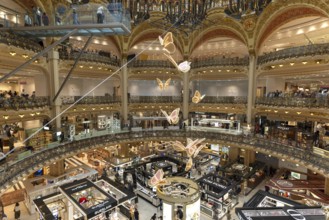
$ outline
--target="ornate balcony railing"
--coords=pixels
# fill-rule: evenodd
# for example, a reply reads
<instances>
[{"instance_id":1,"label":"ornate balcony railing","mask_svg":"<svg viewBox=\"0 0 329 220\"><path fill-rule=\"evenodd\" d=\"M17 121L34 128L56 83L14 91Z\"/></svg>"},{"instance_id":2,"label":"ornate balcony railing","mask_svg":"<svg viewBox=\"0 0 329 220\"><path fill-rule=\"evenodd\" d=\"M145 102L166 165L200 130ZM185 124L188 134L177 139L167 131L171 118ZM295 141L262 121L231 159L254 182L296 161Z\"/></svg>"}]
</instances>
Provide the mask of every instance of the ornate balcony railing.
<instances>
[{"instance_id":1,"label":"ornate balcony railing","mask_svg":"<svg viewBox=\"0 0 329 220\"><path fill-rule=\"evenodd\" d=\"M328 97L311 98L293 97L259 97L257 98L256 99L256 105L276 106L281 107L290 107L309 108L328 108L329 106L329 102Z\"/></svg>"},{"instance_id":2,"label":"ornate balcony railing","mask_svg":"<svg viewBox=\"0 0 329 220\"><path fill-rule=\"evenodd\" d=\"M192 61L191 68L198 68L216 66L230 66L235 67L248 66L249 64L249 58L247 57L242 58L236 57L232 58L218 57L213 57L213 58L202 60L196 59Z\"/></svg>"},{"instance_id":3,"label":"ornate balcony railing","mask_svg":"<svg viewBox=\"0 0 329 220\"><path fill-rule=\"evenodd\" d=\"M329 43L324 43L326 44L315 44L307 45L296 47L289 48L269 53L258 57L258 63L259 65L264 64L271 62L280 60L291 59L301 57L329 54Z\"/></svg>"},{"instance_id":4,"label":"ornate balcony railing","mask_svg":"<svg viewBox=\"0 0 329 220\"><path fill-rule=\"evenodd\" d=\"M211 142L224 144L228 146L233 146L243 148L250 149L275 156L276 155L287 158L316 171L328 175L329 173L329 157L324 157L305 149L292 146L282 142L249 136L225 134L214 132L175 130L173 131L168 130L164 131L125 132L102 131L94 132L92 136L84 137L76 136L76 141L61 144L57 142L51 144L33 152L29 155L23 158L19 158L15 153L9 156L4 164L0 168L0 188L4 190L17 181L35 170L57 160L71 156L84 151L109 145L113 145L124 142L160 140L186 140L186 138L206 138L206 142Z\"/></svg>"},{"instance_id":5,"label":"ornate balcony railing","mask_svg":"<svg viewBox=\"0 0 329 220\"><path fill-rule=\"evenodd\" d=\"M25 98L27 97L17 96L13 96L15 97L8 98L0 97L0 109L3 110L9 110L30 109L44 107L49 106L50 102L49 101L49 97L44 97L40 96Z\"/></svg>"},{"instance_id":6,"label":"ornate balcony railing","mask_svg":"<svg viewBox=\"0 0 329 220\"><path fill-rule=\"evenodd\" d=\"M134 60L128 64L128 68L144 68L142 67L149 68L168 68L172 69L176 68L168 61L158 60Z\"/></svg>"},{"instance_id":7,"label":"ornate balcony railing","mask_svg":"<svg viewBox=\"0 0 329 220\"><path fill-rule=\"evenodd\" d=\"M182 97L180 96L131 96L129 100L129 103L181 103L182 101Z\"/></svg>"},{"instance_id":8,"label":"ornate balcony railing","mask_svg":"<svg viewBox=\"0 0 329 220\"><path fill-rule=\"evenodd\" d=\"M219 104L247 104L247 97L243 96L205 96L200 103ZM192 98L193 97L190 97L190 103Z\"/></svg>"},{"instance_id":9,"label":"ornate balcony railing","mask_svg":"<svg viewBox=\"0 0 329 220\"><path fill-rule=\"evenodd\" d=\"M77 104L108 104L119 103L121 102L121 98L120 96L114 97L109 95L107 96L87 96L82 99L81 98L83 96L63 96L62 99L62 104L65 105L69 105L74 103L78 100L81 99Z\"/></svg>"},{"instance_id":10,"label":"ornate balcony railing","mask_svg":"<svg viewBox=\"0 0 329 220\"><path fill-rule=\"evenodd\" d=\"M36 41L26 38L23 37L13 33L8 32L0 31L0 43L1 43L15 47L21 48L25 50L29 50L31 51L38 52L42 50L42 48L40 44ZM10 52L16 52L15 49L16 48L11 48L12 51Z\"/></svg>"},{"instance_id":11,"label":"ornate balcony railing","mask_svg":"<svg viewBox=\"0 0 329 220\"><path fill-rule=\"evenodd\" d=\"M79 60L81 61L98 63L110 65L115 66L120 66L120 60L116 57L107 56L100 53L99 53L86 52L81 55ZM75 52L68 53L65 51L59 51L59 55L60 59L65 60L74 60L78 57L79 53L78 51L73 51ZM104 68L100 66L96 68Z\"/></svg>"}]
</instances>

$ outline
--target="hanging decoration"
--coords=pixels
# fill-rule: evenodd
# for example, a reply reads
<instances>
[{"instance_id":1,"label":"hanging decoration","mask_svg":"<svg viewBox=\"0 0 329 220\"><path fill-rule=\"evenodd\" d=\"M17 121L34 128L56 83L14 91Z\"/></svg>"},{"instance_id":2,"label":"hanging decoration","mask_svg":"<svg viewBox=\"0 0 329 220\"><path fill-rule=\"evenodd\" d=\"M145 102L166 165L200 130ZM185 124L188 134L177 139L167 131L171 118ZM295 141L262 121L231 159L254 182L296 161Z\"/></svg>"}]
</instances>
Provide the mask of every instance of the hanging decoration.
<instances>
[{"instance_id":1,"label":"hanging decoration","mask_svg":"<svg viewBox=\"0 0 329 220\"><path fill-rule=\"evenodd\" d=\"M158 186L169 185L170 183L170 181L166 180L164 177L164 173L162 169L159 169L155 174L149 181L149 183L148 181L149 186L154 187Z\"/></svg>"},{"instance_id":2,"label":"hanging decoration","mask_svg":"<svg viewBox=\"0 0 329 220\"><path fill-rule=\"evenodd\" d=\"M160 43L163 47L163 50L167 52L169 54L173 54L175 52L176 48L175 43L174 45L173 37L171 32L167 32L167 33L164 37L163 39L160 35L159 38Z\"/></svg>"},{"instance_id":3,"label":"hanging decoration","mask_svg":"<svg viewBox=\"0 0 329 220\"><path fill-rule=\"evenodd\" d=\"M201 93L197 90L196 90L193 97L192 98L192 102L196 104L200 102L205 96L205 94L201 96Z\"/></svg>"},{"instance_id":4,"label":"hanging decoration","mask_svg":"<svg viewBox=\"0 0 329 220\"><path fill-rule=\"evenodd\" d=\"M180 71L184 73L187 73L191 68L191 62L187 61L182 62L179 64L172 58L171 54L175 53L176 47L173 40L173 36L171 32L167 32L163 39L160 35L159 37L159 41L162 46L163 46L164 54L173 65Z\"/></svg>"},{"instance_id":5,"label":"hanging decoration","mask_svg":"<svg viewBox=\"0 0 329 220\"><path fill-rule=\"evenodd\" d=\"M205 139L205 138L193 140L189 138L187 138L187 144L186 146L179 141L176 141L172 142L172 147L177 151L184 151L188 154L187 155L189 158L185 168L185 171L189 171L192 168L193 164L193 160L205 146L206 145L200 145Z\"/></svg>"},{"instance_id":6,"label":"hanging decoration","mask_svg":"<svg viewBox=\"0 0 329 220\"><path fill-rule=\"evenodd\" d=\"M176 108L169 116L167 113L167 112L161 109L160 109L161 111L164 115L169 123L170 124L177 124L179 121L179 114L180 108Z\"/></svg>"},{"instance_id":7,"label":"hanging decoration","mask_svg":"<svg viewBox=\"0 0 329 220\"><path fill-rule=\"evenodd\" d=\"M170 86L171 78L167 79L164 83L158 78L156 78L156 80L160 89L160 90L164 90L164 89L168 88L169 84Z\"/></svg>"}]
</instances>

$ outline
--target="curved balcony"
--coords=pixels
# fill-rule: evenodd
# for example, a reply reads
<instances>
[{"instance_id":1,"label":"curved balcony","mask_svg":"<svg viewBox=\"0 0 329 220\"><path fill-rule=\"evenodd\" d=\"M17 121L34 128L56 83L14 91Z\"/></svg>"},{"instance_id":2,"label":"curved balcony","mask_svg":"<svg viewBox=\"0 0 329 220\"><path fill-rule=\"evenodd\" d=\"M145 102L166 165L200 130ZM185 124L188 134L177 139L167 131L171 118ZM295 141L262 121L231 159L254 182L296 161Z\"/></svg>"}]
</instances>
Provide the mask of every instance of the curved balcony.
<instances>
[{"instance_id":1,"label":"curved balcony","mask_svg":"<svg viewBox=\"0 0 329 220\"><path fill-rule=\"evenodd\" d=\"M320 55L324 55L329 54L329 43L324 43L326 44L317 44L307 45L296 47L289 48L269 53L258 57L258 65L266 64L267 63L281 60L298 58L299 57L303 57Z\"/></svg>"},{"instance_id":2,"label":"curved balcony","mask_svg":"<svg viewBox=\"0 0 329 220\"><path fill-rule=\"evenodd\" d=\"M199 68L217 66L222 66L241 67L248 66L249 64L249 58L247 57L242 58L236 57L232 58L218 57L213 57L213 58L202 60L196 59L192 61L191 68Z\"/></svg>"},{"instance_id":3,"label":"curved balcony","mask_svg":"<svg viewBox=\"0 0 329 220\"><path fill-rule=\"evenodd\" d=\"M85 137L76 136L76 141L61 144L57 143L53 143L38 150L25 157L21 158L15 153L9 156L6 163L1 166L0 185L2 191L8 188L24 177L40 167L44 166L57 160L62 159L81 152L95 148L104 147L107 145L114 145L119 143L128 142L171 140L175 139L180 140L186 140L186 138L206 138L207 142L222 144L228 146L249 149L263 153L283 158L305 166L309 169L325 175L329 175L329 157L324 157L302 148L292 146L286 143L275 140L270 140L259 137L225 134L215 132L203 131L167 130L165 131L124 132L113 133L113 131L94 132L93 136Z\"/></svg>"},{"instance_id":4,"label":"curved balcony","mask_svg":"<svg viewBox=\"0 0 329 220\"><path fill-rule=\"evenodd\" d=\"M128 68L168 68L172 69L176 68L168 61L160 60L134 60L130 62L129 61Z\"/></svg>"},{"instance_id":5,"label":"curved balcony","mask_svg":"<svg viewBox=\"0 0 329 220\"><path fill-rule=\"evenodd\" d=\"M28 97L30 98L19 96L13 96L15 97L8 98L0 97L0 109L5 110L17 110L17 111L21 109L32 109L37 107L38 108L49 106L50 102L49 101L49 97L44 97L40 96L34 97Z\"/></svg>"},{"instance_id":6,"label":"curved balcony","mask_svg":"<svg viewBox=\"0 0 329 220\"><path fill-rule=\"evenodd\" d=\"M129 99L129 103L181 103L183 100L181 96L131 96Z\"/></svg>"},{"instance_id":7,"label":"curved balcony","mask_svg":"<svg viewBox=\"0 0 329 220\"><path fill-rule=\"evenodd\" d=\"M261 105L279 107L289 107L308 108L328 108L329 104L328 97L311 98L309 97L260 97L256 98L256 105Z\"/></svg>"},{"instance_id":8,"label":"curved balcony","mask_svg":"<svg viewBox=\"0 0 329 220\"><path fill-rule=\"evenodd\" d=\"M85 52L81 55L79 60L81 61L98 63L115 66L118 67L120 66L120 60L116 57L114 57L109 54L101 51L97 53L89 52ZM74 51L70 53L68 53L65 51L59 51L59 55L60 59L65 60L74 60L78 57L79 53L79 51Z\"/></svg>"},{"instance_id":9,"label":"curved balcony","mask_svg":"<svg viewBox=\"0 0 329 220\"><path fill-rule=\"evenodd\" d=\"M23 37L13 33L9 32L0 31L0 43L1 43L26 50L37 52L41 51L42 49L41 45L36 41Z\"/></svg>"},{"instance_id":10,"label":"curved balcony","mask_svg":"<svg viewBox=\"0 0 329 220\"><path fill-rule=\"evenodd\" d=\"M210 103L217 104L247 104L247 97L243 96L205 96L200 103L207 103L212 104ZM190 99L190 103L192 99L192 97L191 96Z\"/></svg>"},{"instance_id":11,"label":"curved balcony","mask_svg":"<svg viewBox=\"0 0 329 220\"><path fill-rule=\"evenodd\" d=\"M109 95L107 96L87 96L83 98L81 97L83 96L64 96L60 99L62 99L62 104L65 105L70 105L74 103L79 100L81 100L76 104L107 104L120 103L121 101L121 97L114 97Z\"/></svg>"}]
</instances>

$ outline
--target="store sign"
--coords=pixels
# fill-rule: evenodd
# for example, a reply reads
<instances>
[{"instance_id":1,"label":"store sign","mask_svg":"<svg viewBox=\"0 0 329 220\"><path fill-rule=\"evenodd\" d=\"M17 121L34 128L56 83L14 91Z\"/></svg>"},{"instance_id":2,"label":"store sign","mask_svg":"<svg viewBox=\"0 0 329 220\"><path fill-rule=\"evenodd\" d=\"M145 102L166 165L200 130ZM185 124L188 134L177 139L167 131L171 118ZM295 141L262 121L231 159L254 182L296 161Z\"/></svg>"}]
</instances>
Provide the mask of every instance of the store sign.
<instances>
[{"instance_id":1,"label":"store sign","mask_svg":"<svg viewBox=\"0 0 329 220\"><path fill-rule=\"evenodd\" d=\"M209 184L215 185L220 188L225 189L228 187L226 186L225 186L216 182L211 181L208 179L203 179L202 181L206 183L211 183Z\"/></svg>"},{"instance_id":2,"label":"store sign","mask_svg":"<svg viewBox=\"0 0 329 220\"><path fill-rule=\"evenodd\" d=\"M82 184L84 185L80 185L76 187L71 189L72 192L76 191L80 189L86 188L88 185L89 184Z\"/></svg>"},{"instance_id":3,"label":"store sign","mask_svg":"<svg viewBox=\"0 0 329 220\"><path fill-rule=\"evenodd\" d=\"M97 209L99 209L93 213L95 214L93 215L97 216L97 215L102 213L106 211L111 208L112 208L112 204L109 204L109 201L105 201L93 207L91 207L92 210Z\"/></svg>"}]
</instances>

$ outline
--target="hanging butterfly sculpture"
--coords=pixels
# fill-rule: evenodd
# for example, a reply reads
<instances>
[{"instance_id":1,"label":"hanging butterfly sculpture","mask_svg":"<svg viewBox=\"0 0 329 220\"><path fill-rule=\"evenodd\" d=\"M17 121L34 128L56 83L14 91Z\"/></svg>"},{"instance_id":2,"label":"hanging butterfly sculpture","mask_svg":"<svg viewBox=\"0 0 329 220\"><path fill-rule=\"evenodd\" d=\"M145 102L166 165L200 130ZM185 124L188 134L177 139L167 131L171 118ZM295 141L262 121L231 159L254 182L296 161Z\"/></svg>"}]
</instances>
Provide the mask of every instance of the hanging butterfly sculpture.
<instances>
[{"instance_id":1,"label":"hanging butterfly sculpture","mask_svg":"<svg viewBox=\"0 0 329 220\"><path fill-rule=\"evenodd\" d=\"M164 50L169 54L173 54L176 50L176 48L173 41L173 37L171 32L167 32L167 33L164 37L163 39L160 35L159 38L160 43L163 47L163 51Z\"/></svg>"},{"instance_id":2,"label":"hanging butterfly sculpture","mask_svg":"<svg viewBox=\"0 0 329 220\"><path fill-rule=\"evenodd\" d=\"M149 183L148 181L149 186L153 187L158 186L169 185L170 183L170 181L166 180L164 177L164 173L162 169L159 169L155 174L149 181Z\"/></svg>"},{"instance_id":3,"label":"hanging butterfly sculpture","mask_svg":"<svg viewBox=\"0 0 329 220\"><path fill-rule=\"evenodd\" d=\"M171 78L167 79L164 84L159 78L156 78L158 85L160 89L160 90L164 90L164 89L168 88L169 85L171 81Z\"/></svg>"},{"instance_id":4,"label":"hanging butterfly sculpture","mask_svg":"<svg viewBox=\"0 0 329 220\"><path fill-rule=\"evenodd\" d=\"M185 171L189 171L192 168L193 164L193 160L205 146L206 145L200 145L205 139L206 138L198 139L194 140L187 138L187 146L186 146L179 141L176 141L172 142L172 147L177 151L184 151L186 152L189 159L186 165L185 170Z\"/></svg>"},{"instance_id":5,"label":"hanging butterfly sculpture","mask_svg":"<svg viewBox=\"0 0 329 220\"><path fill-rule=\"evenodd\" d=\"M181 62L183 63L177 64L176 61L172 58L171 54L172 54L176 51L176 47L173 40L173 36L171 32L167 32L163 39L160 35L159 38L160 43L163 47L163 49L165 52L164 54L175 67L180 71L184 73L187 73L191 68L191 62L187 61Z\"/></svg>"},{"instance_id":6,"label":"hanging butterfly sculpture","mask_svg":"<svg viewBox=\"0 0 329 220\"><path fill-rule=\"evenodd\" d=\"M164 115L169 123L170 124L177 124L179 121L179 114L180 108L175 109L169 116L167 113L167 112L161 109L160 109L161 111Z\"/></svg>"},{"instance_id":7,"label":"hanging butterfly sculpture","mask_svg":"<svg viewBox=\"0 0 329 220\"><path fill-rule=\"evenodd\" d=\"M205 94L201 96L201 93L197 90L196 89L194 96L192 98L192 102L196 104L200 102L205 96Z\"/></svg>"}]
</instances>

